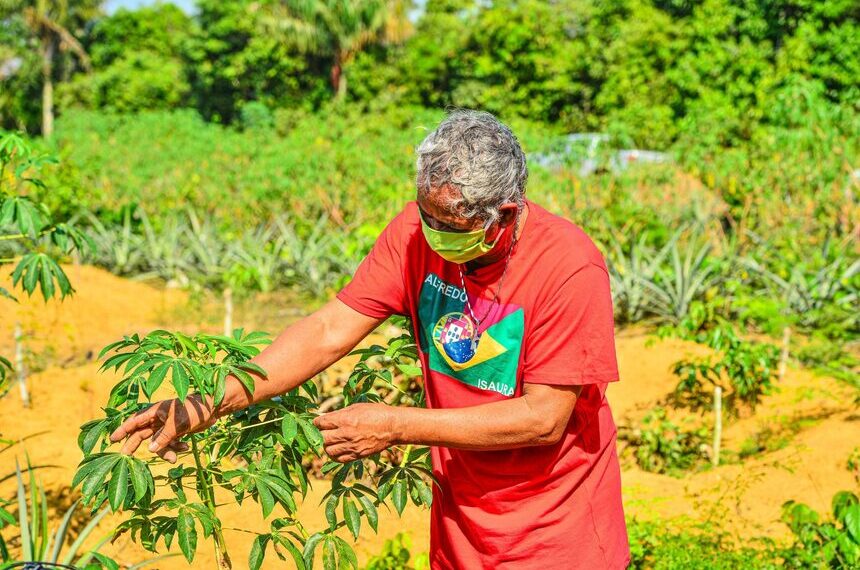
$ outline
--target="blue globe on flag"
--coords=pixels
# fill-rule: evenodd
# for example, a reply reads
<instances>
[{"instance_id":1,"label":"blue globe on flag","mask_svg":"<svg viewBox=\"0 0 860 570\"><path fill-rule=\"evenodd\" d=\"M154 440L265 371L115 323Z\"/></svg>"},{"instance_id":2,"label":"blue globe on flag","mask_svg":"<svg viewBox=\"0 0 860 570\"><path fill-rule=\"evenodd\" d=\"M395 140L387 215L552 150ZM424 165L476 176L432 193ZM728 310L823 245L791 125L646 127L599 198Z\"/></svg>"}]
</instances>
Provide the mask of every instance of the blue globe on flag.
<instances>
[{"instance_id":1,"label":"blue globe on flag","mask_svg":"<svg viewBox=\"0 0 860 570\"><path fill-rule=\"evenodd\" d=\"M463 313L455 312L443 316L437 323L433 331L433 339L437 346L453 361L459 364L465 363L474 357L478 344L478 336L474 323Z\"/></svg>"}]
</instances>

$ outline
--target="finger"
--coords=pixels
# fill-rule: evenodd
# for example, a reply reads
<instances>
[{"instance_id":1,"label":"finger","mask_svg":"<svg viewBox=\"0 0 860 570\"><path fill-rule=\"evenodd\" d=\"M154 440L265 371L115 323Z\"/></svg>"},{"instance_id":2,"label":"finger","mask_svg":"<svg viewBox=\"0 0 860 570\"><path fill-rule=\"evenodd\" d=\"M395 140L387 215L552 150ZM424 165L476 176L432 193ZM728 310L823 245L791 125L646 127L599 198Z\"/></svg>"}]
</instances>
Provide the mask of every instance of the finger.
<instances>
[{"instance_id":1,"label":"finger","mask_svg":"<svg viewBox=\"0 0 860 570\"><path fill-rule=\"evenodd\" d=\"M357 455L353 453L347 453L347 454L336 456L338 457L332 457L333 460L339 463L347 463L354 460L359 459Z\"/></svg>"},{"instance_id":2,"label":"finger","mask_svg":"<svg viewBox=\"0 0 860 570\"><path fill-rule=\"evenodd\" d=\"M137 430L128 437L121 449L121 453L128 455L133 455L143 441L151 437L154 432L153 428L149 427L145 427Z\"/></svg>"},{"instance_id":3,"label":"finger","mask_svg":"<svg viewBox=\"0 0 860 570\"><path fill-rule=\"evenodd\" d=\"M352 439L344 430L340 429L333 429L321 431L324 441L324 445L329 445L337 443L341 443Z\"/></svg>"},{"instance_id":4,"label":"finger","mask_svg":"<svg viewBox=\"0 0 860 570\"><path fill-rule=\"evenodd\" d=\"M179 441L170 442L167 447L157 452L160 457L171 464L176 463L179 453L188 451L189 447L186 443Z\"/></svg>"},{"instance_id":5,"label":"finger","mask_svg":"<svg viewBox=\"0 0 860 570\"><path fill-rule=\"evenodd\" d=\"M159 431L155 433L148 448L152 452L156 453L165 448L175 439L176 435L175 423L169 415L165 420L163 425Z\"/></svg>"},{"instance_id":6,"label":"finger","mask_svg":"<svg viewBox=\"0 0 860 570\"><path fill-rule=\"evenodd\" d=\"M320 430L328 430L335 429L339 427L339 423L333 413L327 413L316 417L313 422L316 427Z\"/></svg>"},{"instance_id":7,"label":"finger","mask_svg":"<svg viewBox=\"0 0 860 570\"><path fill-rule=\"evenodd\" d=\"M140 428L150 424L156 416L158 406L150 406L150 407L132 416L123 422L110 436L110 441L115 443L126 437Z\"/></svg>"},{"instance_id":8,"label":"finger","mask_svg":"<svg viewBox=\"0 0 860 570\"><path fill-rule=\"evenodd\" d=\"M164 460L171 464L176 463L177 457L177 453L169 446L165 448L157 451L156 454Z\"/></svg>"},{"instance_id":9,"label":"finger","mask_svg":"<svg viewBox=\"0 0 860 570\"><path fill-rule=\"evenodd\" d=\"M324 448L325 452L331 457L342 455L350 452L350 447L348 444L340 443L339 444L325 445Z\"/></svg>"}]
</instances>

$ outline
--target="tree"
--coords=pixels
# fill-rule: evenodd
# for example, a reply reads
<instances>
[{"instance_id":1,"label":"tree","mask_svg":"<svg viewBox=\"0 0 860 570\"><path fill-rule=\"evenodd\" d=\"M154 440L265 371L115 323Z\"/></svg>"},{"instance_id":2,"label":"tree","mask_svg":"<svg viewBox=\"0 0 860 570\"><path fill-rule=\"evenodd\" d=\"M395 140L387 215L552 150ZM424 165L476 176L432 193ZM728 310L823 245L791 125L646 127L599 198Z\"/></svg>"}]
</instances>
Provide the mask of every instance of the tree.
<instances>
[{"instance_id":1,"label":"tree","mask_svg":"<svg viewBox=\"0 0 860 570\"><path fill-rule=\"evenodd\" d=\"M168 58L175 58L181 56L183 47L193 30L194 25L192 19L174 4L157 4L152 6L143 7L133 10L121 9L108 17L98 19L85 39L84 44L90 54L94 68L100 68L108 65L132 52L146 51Z\"/></svg>"},{"instance_id":2,"label":"tree","mask_svg":"<svg viewBox=\"0 0 860 570\"><path fill-rule=\"evenodd\" d=\"M28 125L38 124L40 119L39 92L40 75L39 68L39 56L27 40L28 33L20 18L4 20L0 15L0 128L15 130L26 131Z\"/></svg>"},{"instance_id":3,"label":"tree","mask_svg":"<svg viewBox=\"0 0 860 570\"><path fill-rule=\"evenodd\" d=\"M249 101L258 101L270 108L304 105L311 108L329 96L322 76L322 66L315 58L302 55L292 43L266 32L261 24L264 12L259 2L244 0L225 2L218 0L198 0L197 27L183 52L188 64L188 73L197 108L205 118L228 124L238 117L244 104Z\"/></svg>"},{"instance_id":4,"label":"tree","mask_svg":"<svg viewBox=\"0 0 860 570\"><path fill-rule=\"evenodd\" d=\"M86 69L90 70L90 59L77 37L80 27L97 14L101 2L93 0L1 0L0 4L0 20L20 19L29 35L36 42L40 60L42 89L42 135L49 138L53 133L54 110L54 83L58 68L67 63L66 54L73 54L79 63Z\"/></svg>"},{"instance_id":5,"label":"tree","mask_svg":"<svg viewBox=\"0 0 860 570\"><path fill-rule=\"evenodd\" d=\"M383 0L285 0L266 5L262 23L265 28L280 34L289 42L293 43L306 53L331 58L330 81L337 98L342 100L347 93L347 81L343 70L361 50L382 38L388 19L388 4ZM400 32L398 27L392 25L389 30Z\"/></svg>"},{"instance_id":6,"label":"tree","mask_svg":"<svg viewBox=\"0 0 860 570\"><path fill-rule=\"evenodd\" d=\"M183 50L194 28L191 18L174 5L165 4L133 10L121 9L111 16L98 20L82 40L82 44L90 56L94 72L77 74L71 82L61 85L57 92L57 105L62 108L74 106L108 109L123 113L130 113L150 109L187 107L190 90L183 54Z\"/></svg>"}]
</instances>

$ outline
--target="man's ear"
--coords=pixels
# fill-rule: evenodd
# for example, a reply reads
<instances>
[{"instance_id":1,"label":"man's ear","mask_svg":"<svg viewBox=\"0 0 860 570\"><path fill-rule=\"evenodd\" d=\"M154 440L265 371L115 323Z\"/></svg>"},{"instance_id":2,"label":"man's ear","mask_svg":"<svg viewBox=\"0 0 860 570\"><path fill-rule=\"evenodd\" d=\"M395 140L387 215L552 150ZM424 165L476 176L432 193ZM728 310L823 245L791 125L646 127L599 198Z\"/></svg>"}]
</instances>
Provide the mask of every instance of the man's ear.
<instances>
[{"instance_id":1,"label":"man's ear","mask_svg":"<svg viewBox=\"0 0 860 570\"><path fill-rule=\"evenodd\" d=\"M499 221L500 226L505 227L511 225L515 222L518 210L518 205L512 202L501 205L499 209L500 216Z\"/></svg>"}]
</instances>

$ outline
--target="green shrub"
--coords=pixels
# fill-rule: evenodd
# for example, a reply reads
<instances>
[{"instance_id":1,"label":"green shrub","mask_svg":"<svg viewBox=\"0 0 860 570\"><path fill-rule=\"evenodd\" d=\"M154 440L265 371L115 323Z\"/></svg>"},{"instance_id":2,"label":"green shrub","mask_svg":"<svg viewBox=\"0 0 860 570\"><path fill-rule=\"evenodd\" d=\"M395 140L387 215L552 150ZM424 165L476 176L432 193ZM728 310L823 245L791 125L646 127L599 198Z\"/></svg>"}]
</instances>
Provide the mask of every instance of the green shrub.
<instances>
[{"instance_id":1,"label":"green shrub","mask_svg":"<svg viewBox=\"0 0 860 570\"><path fill-rule=\"evenodd\" d=\"M411 563L411 541L408 534L400 532L391 539L386 540L379 554L373 556L363 570L425 570L429 569L429 564L428 555L425 553L418 556L415 561Z\"/></svg>"},{"instance_id":2,"label":"green shrub","mask_svg":"<svg viewBox=\"0 0 860 570\"><path fill-rule=\"evenodd\" d=\"M769 394L774 388L773 381L777 371L780 349L768 343L746 341L740 337L733 326L723 319L706 320L715 323L710 329L704 325L708 309L700 304L680 326L663 328L659 332L659 336L677 335L706 345L716 352L712 355L682 359L673 365L673 372L680 380L672 395L673 404L696 410L703 411L711 406L714 388L720 386L723 391L723 404L728 414L737 415L742 404L754 410L764 395Z\"/></svg>"},{"instance_id":3,"label":"green shrub","mask_svg":"<svg viewBox=\"0 0 860 570\"><path fill-rule=\"evenodd\" d=\"M707 444L708 430L702 427L686 430L668 419L665 408L658 407L647 413L639 428L631 430L623 430L618 436L633 448L633 455L639 467L646 471L680 476L683 472L693 469L707 460L710 449Z\"/></svg>"},{"instance_id":4,"label":"green shrub","mask_svg":"<svg viewBox=\"0 0 860 570\"><path fill-rule=\"evenodd\" d=\"M763 570L775 570L781 567L778 557L771 544L766 540L749 537L743 546L737 545L728 534L709 525L698 524L690 525L684 530L678 530L663 522L628 520L627 526L631 550L631 569L666 570L700 570L704 568L718 570L752 569ZM761 543L759 548L751 547L757 542Z\"/></svg>"},{"instance_id":5,"label":"green shrub","mask_svg":"<svg viewBox=\"0 0 860 570\"><path fill-rule=\"evenodd\" d=\"M824 567L829 568L857 568L860 563L860 501L855 493L842 491L834 495L832 502L832 521L821 521L818 513L806 505L792 500L783 504L781 520L787 524L793 533L795 540L794 548L786 553L786 568Z\"/></svg>"},{"instance_id":6,"label":"green shrub","mask_svg":"<svg viewBox=\"0 0 860 570\"><path fill-rule=\"evenodd\" d=\"M242 128L246 130L261 129L272 127L274 123L272 111L264 103L257 101L251 101L244 104L240 110L240 120Z\"/></svg>"}]
</instances>

